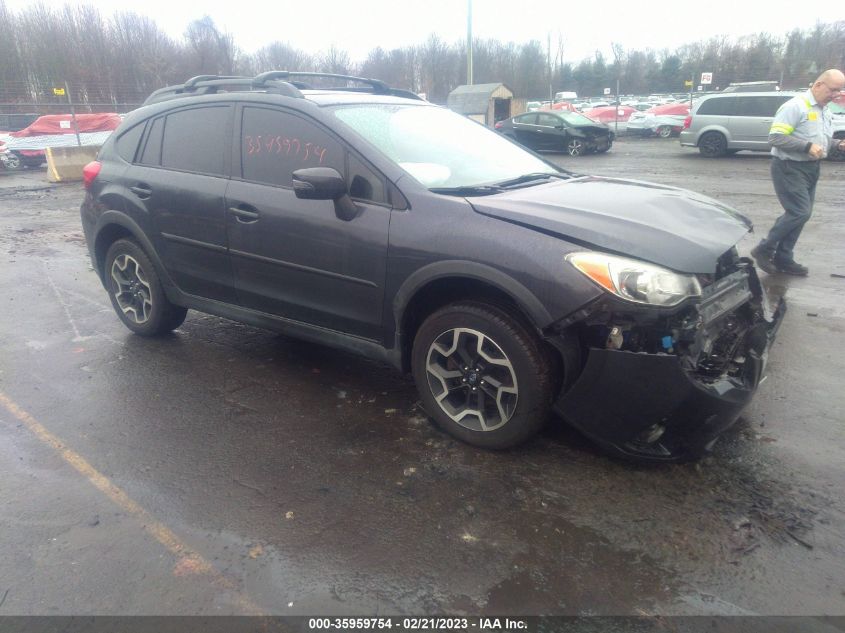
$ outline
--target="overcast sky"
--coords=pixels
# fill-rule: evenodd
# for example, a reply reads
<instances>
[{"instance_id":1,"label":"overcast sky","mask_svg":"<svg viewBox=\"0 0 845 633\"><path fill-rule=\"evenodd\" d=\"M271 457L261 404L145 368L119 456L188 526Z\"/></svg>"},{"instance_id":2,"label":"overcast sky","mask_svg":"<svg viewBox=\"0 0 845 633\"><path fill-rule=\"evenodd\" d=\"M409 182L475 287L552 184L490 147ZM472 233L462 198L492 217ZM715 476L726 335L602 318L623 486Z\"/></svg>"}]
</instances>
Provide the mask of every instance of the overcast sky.
<instances>
[{"instance_id":1,"label":"overcast sky","mask_svg":"<svg viewBox=\"0 0 845 633\"><path fill-rule=\"evenodd\" d=\"M765 31L780 36L795 28L806 28L844 18L839 3L800 3L775 0L712 0L693 2L681 0L473 0L473 36L477 38L492 38L520 43L536 38L545 45L550 31L554 51L559 31L564 39L564 60L576 62L600 50L611 59L610 42L619 42L626 50L675 48L684 44L724 34L733 38ZM378 45L387 50L422 43L433 32L449 43L467 39L467 0L313 0L262 2L255 0L205 0L197 3L166 0L147 0L138 3L115 0L87 0L106 15L126 9L151 16L169 35L180 39L190 21L209 14L220 29L232 32L239 47L249 53L273 41L282 41L311 54L326 50L333 44L348 52L353 61L362 61L370 50ZM6 0L6 6L18 12L33 0ZM59 7L65 2L48 0L43 4ZM828 14L821 14L822 5L830 8Z\"/></svg>"}]
</instances>

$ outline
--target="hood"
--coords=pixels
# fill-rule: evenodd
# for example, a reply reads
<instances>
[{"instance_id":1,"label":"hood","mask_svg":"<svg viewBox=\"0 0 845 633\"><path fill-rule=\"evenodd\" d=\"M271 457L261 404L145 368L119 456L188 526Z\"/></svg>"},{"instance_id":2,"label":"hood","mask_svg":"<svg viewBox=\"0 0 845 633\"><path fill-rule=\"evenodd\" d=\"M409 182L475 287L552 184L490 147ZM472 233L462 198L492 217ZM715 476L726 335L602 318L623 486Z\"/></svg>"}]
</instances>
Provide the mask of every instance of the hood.
<instances>
[{"instance_id":1,"label":"hood","mask_svg":"<svg viewBox=\"0 0 845 633\"><path fill-rule=\"evenodd\" d=\"M597 122L592 124L582 123L573 124L569 130L583 133L589 136L605 136L610 132L610 128L601 122Z\"/></svg>"},{"instance_id":2,"label":"hood","mask_svg":"<svg viewBox=\"0 0 845 633\"><path fill-rule=\"evenodd\" d=\"M583 176L468 200L478 213L545 231L586 246L644 260L684 273L714 273L719 257L738 242L752 227L751 222L737 211L713 199L683 189L639 181L590 176Z\"/></svg>"}]
</instances>

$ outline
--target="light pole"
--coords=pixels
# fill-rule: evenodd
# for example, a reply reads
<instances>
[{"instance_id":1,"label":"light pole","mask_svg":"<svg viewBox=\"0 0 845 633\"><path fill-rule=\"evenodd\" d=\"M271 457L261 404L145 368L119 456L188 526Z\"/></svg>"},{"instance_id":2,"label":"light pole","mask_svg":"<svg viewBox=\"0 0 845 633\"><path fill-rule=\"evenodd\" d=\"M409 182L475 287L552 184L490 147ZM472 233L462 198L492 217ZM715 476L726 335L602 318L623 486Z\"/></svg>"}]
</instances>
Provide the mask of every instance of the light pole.
<instances>
[{"instance_id":1,"label":"light pole","mask_svg":"<svg viewBox=\"0 0 845 633\"><path fill-rule=\"evenodd\" d=\"M473 85L473 70L472 47L472 0L468 0L467 27L467 85Z\"/></svg>"}]
</instances>

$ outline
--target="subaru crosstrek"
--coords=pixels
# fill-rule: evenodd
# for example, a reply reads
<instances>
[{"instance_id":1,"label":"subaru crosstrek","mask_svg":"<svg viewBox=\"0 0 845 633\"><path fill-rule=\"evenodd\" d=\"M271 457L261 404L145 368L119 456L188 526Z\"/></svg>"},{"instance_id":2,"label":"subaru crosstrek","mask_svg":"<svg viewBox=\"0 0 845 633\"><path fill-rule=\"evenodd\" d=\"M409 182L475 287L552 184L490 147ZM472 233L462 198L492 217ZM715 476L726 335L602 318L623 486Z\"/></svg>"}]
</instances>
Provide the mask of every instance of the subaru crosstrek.
<instances>
[{"instance_id":1,"label":"subaru crosstrek","mask_svg":"<svg viewBox=\"0 0 845 633\"><path fill-rule=\"evenodd\" d=\"M427 413L443 430L472 445L496 449L511 447L535 435L553 411L601 445L624 456L672 462L696 457L734 422L757 388L784 304L770 309L751 260L739 257L735 244L752 228L748 219L722 203L682 189L643 182L570 173L475 122L376 80L275 71L252 78L199 77L154 93L143 107L131 113L85 169L86 195L80 211L91 258L119 318L137 335L157 335L180 327L189 308L364 354L412 374Z\"/></svg>"}]
</instances>

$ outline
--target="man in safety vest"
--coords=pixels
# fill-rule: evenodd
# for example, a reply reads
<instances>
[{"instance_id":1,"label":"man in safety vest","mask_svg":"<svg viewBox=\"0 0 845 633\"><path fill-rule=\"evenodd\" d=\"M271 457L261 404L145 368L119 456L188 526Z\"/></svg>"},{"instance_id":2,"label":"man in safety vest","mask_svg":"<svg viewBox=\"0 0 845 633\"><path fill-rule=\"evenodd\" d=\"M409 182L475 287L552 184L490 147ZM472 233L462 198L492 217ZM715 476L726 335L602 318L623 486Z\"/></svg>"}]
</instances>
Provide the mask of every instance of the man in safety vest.
<instances>
[{"instance_id":1,"label":"man in safety vest","mask_svg":"<svg viewBox=\"0 0 845 633\"><path fill-rule=\"evenodd\" d=\"M845 76L840 70L830 69L821 74L808 91L793 98L781 106L770 129L768 139L772 147L771 174L776 194L785 212L778 218L766 237L750 253L760 268L770 274L781 273L803 276L808 275L808 268L796 262L793 257L793 250L804 225L811 216L821 161L833 150L845 151L845 142L833 138L832 115L827 105L845 89Z\"/></svg>"}]
</instances>

